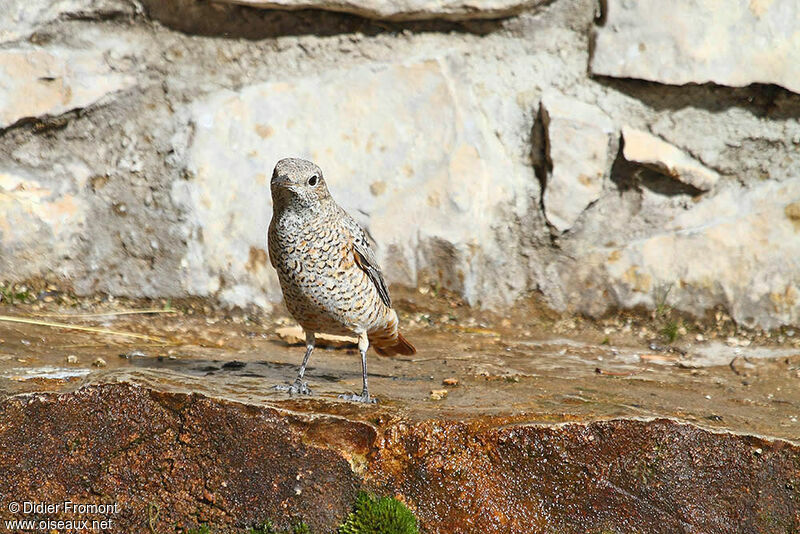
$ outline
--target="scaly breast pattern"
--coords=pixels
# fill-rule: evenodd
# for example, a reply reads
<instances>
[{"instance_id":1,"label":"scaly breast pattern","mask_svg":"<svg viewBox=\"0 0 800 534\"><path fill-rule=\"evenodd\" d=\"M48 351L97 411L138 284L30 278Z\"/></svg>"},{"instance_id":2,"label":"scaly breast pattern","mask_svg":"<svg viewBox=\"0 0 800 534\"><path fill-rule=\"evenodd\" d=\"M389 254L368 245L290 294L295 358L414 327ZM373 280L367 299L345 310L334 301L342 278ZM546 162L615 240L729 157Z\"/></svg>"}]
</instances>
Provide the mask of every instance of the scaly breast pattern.
<instances>
[{"instance_id":1,"label":"scaly breast pattern","mask_svg":"<svg viewBox=\"0 0 800 534\"><path fill-rule=\"evenodd\" d=\"M365 273L355 262L352 246L352 237L339 221L329 217L320 217L309 222L302 222L288 218L280 220L270 229L269 242L270 253L275 265L288 310L305 330L338 334L357 334L385 329L391 322L396 330L396 314L383 304L374 285Z\"/></svg>"}]
</instances>

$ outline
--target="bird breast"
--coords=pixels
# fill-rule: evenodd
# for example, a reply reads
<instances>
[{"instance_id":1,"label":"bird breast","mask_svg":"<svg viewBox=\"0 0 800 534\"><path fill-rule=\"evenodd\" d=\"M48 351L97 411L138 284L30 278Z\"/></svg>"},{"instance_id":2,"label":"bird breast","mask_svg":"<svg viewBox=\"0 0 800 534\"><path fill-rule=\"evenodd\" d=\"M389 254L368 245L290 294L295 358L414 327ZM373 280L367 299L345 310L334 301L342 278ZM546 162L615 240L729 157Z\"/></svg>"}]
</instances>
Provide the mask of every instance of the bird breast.
<instances>
[{"instance_id":1,"label":"bird breast","mask_svg":"<svg viewBox=\"0 0 800 534\"><path fill-rule=\"evenodd\" d=\"M316 220L300 222L290 218L284 221L276 220L270 227L269 244L270 254L277 271L287 308L303 327L314 331L336 333L356 333L370 329L381 320L388 311L383 305L376 290L364 272L355 263L350 232L335 220L321 218Z\"/></svg>"}]
</instances>

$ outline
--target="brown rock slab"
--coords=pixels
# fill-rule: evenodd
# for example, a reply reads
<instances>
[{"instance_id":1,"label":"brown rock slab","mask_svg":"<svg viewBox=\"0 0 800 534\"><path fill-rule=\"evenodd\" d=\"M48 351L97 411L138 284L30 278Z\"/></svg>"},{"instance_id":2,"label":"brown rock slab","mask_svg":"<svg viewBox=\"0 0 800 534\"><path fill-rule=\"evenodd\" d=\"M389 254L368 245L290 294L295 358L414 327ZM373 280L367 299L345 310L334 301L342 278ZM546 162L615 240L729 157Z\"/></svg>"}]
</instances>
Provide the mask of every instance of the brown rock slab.
<instances>
[{"instance_id":1,"label":"brown rock slab","mask_svg":"<svg viewBox=\"0 0 800 534\"><path fill-rule=\"evenodd\" d=\"M104 516L113 520L113 532L147 532L150 519L159 533L175 525L192 526L205 522L218 526L220 532L237 532L267 518L286 525L291 518L300 514L313 529L325 529L336 523L348 510L354 498L358 481L344 455L313 443L316 429L326 427L326 418L294 426L291 416L280 415L277 411L229 403L196 395L160 393L131 385L112 385L84 388L72 394L19 396L7 399L0 406L0 473L0 495L37 502L118 503L119 513ZM346 435L348 455L356 454L372 441L373 431L366 425L341 421L326 437ZM10 513L4 505L1 519L24 518ZM66 514L55 514L45 519L70 519Z\"/></svg>"},{"instance_id":2,"label":"brown rock slab","mask_svg":"<svg viewBox=\"0 0 800 534\"><path fill-rule=\"evenodd\" d=\"M800 470L800 449L785 442L770 442L759 438L713 433L669 420L659 419L650 421L622 420L555 426L517 424L501 428L480 429L475 424L430 422L387 431L375 464L382 481L415 505L420 516L438 532L775 532L777 525L791 530L800 527L796 485Z\"/></svg>"},{"instance_id":3,"label":"brown rock slab","mask_svg":"<svg viewBox=\"0 0 800 534\"><path fill-rule=\"evenodd\" d=\"M788 441L712 431L667 419L618 419L587 423L539 424L524 416L451 420L446 417L410 420L396 407L364 407L321 400L273 402L271 406L253 406L192 394L162 392L123 383L83 387L75 392L12 396L0 401L0 493L6 498L50 502L118 503L118 513L99 516L115 521L111 532L146 532L150 520L159 531L209 522L219 532L239 532L253 523L269 519L281 526L302 519L316 532L331 532L348 511L358 486L401 497L418 514L426 533L562 532L796 532L800 526L800 447ZM0 519L17 518L2 506Z\"/></svg>"}]
</instances>

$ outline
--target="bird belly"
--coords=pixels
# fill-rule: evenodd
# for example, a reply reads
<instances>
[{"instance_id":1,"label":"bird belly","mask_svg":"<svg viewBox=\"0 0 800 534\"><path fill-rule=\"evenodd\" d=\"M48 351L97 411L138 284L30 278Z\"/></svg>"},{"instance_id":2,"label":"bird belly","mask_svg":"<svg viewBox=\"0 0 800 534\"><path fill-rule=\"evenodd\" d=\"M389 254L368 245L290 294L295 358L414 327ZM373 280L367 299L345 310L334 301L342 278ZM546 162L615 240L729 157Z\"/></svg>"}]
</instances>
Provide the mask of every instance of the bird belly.
<instances>
[{"instance_id":1,"label":"bird belly","mask_svg":"<svg viewBox=\"0 0 800 534\"><path fill-rule=\"evenodd\" d=\"M329 247L327 251L320 249L308 249L300 253L287 256L279 263L278 274L287 308L303 328L310 331L344 335L357 335L371 330L385 318L389 310L380 299L376 289L365 273L348 256L348 251L337 247Z\"/></svg>"}]
</instances>

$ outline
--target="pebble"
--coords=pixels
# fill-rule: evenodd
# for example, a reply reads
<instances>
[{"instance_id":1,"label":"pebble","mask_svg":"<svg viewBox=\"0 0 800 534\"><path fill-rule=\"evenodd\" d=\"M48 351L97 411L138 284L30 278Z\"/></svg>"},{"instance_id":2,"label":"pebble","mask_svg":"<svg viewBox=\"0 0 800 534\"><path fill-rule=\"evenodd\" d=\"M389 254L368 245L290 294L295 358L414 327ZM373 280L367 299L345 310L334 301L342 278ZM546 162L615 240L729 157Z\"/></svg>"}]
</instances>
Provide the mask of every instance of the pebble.
<instances>
[{"instance_id":1,"label":"pebble","mask_svg":"<svg viewBox=\"0 0 800 534\"><path fill-rule=\"evenodd\" d=\"M131 359L135 357L145 357L146 355L143 351L139 350L134 350L127 353L120 353L119 356L121 358Z\"/></svg>"},{"instance_id":2,"label":"pebble","mask_svg":"<svg viewBox=\"0 0 800 534\"><path fill-rule=\"evenodd\" d=\"M742 339L735 337L731 336L731 337L726 338L726 344L733 347L748 347L752 342L748 339Z\"/></svg>"},{"instance_id":3,"label":"pebble","mask_svg":"<svg viewBox=\"0 0 800 534\"><path fill-rule=\"evenodd\" d=\"M458 386L459 382L458 378L453 377L449 377L442 380L443 385L448 386Z\"/></svg>"},{"instance_id":4,"label":"pebble","mask_svg":"<svg viewBox=\"0 0 800 534\"><path fill-rule=\"evenodd\" d=\"M106 362L103 358L99 357L92 363L93 366L98 367L104 367L108 364Z\"/></svg>"},{"instance_id":5,"label":"pebble","mask_svg":"<svg viewBox=\"0 0 800 534\"><path fill-rule=\"evenodd\" d=\"M68 355L66 358L67 363L73 364L77 364L78 363L78 359L77 356L73 355Z\"/></svg>"},{"instance_id":6,"label":"pebble","mask_svg":"<svg viewBox=\"0 0 800 534\"><path fill-rule=\"evenodd\" d=\"M357 345L357 341L351 336L344 336L320 333L316 335L316 347L352 347ZM275 331L278 337L290 345L305 344L305 335L301 327L297 326L279 327Z\"/></svg>"},{"instance_id":7,"label":"pebble","mask_svg":"<svg viewBox=\"0 0 800 534\"><path fill-rule=\"evenodd\" d=\"M436 401L444 399L448 394L448 390L444 389L439 389L441 390L432 390L430 393L430 400L434 400Z\"/></svg>"}]
</instances>

